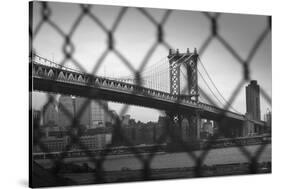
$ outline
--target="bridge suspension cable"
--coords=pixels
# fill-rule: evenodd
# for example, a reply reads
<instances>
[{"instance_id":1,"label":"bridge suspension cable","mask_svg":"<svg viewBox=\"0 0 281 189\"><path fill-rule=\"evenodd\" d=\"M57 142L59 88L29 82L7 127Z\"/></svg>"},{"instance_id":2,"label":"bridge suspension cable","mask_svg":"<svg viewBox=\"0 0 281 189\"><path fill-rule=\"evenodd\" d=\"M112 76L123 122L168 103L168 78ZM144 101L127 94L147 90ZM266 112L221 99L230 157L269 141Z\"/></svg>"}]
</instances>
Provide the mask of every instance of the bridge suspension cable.
<instances>
[{"instance_id":1,"label":"bridge suspension cable","mask_svg":"<svg viewBox=\"0 0 281 189\"><path fill-rule=\"evenodd\" d=\"M199 56L198 58L199 62L207 76L213 86L219 95L223 100L231 109L237 113L241 114L241 113L231 106L228 102L224 97L220 91L218 89L214 82L210 76L210 75L204 65ZM199 73L199 69L198 72L201 76L204 82L208 85L207 83L200 72ZM225 105L222 102L223 106ZM208 88L210 88L209 86Z\"/></svg>"},{"instance_id":2,"label":"bridge suspension cable","mask_svg":"<svg viewBox=\"0 0 281 189\"><path fill-rule=\"evenodd\" d=\"M156 63L144 68L140 73L141 78L142 86L155 89L161 91L166 92L170 91L167 85L169 77L169 66L168 61L170 60L166 57L164 57L159 60ZM132 83L136 83L136 78L135 74L125 76L121 77L111 78L109 79L114 79L119 81Z\"/></svg>"},{"instance_id":3,"label":"bridge suspension cable","mask_svg":"<svg viewBox=\"0 0 281 189\"><path fill-rule=\"evenodd\" d=\"M206 81L203 76L198 69L198 72L200 76L209 90L219 103L223 106L224 104L221 102L219 98L217 98L217 97ZM188 77L184 74L182 70L180 70L182 74L185 78L186 80L187 78Z\"/></svg>"},{"instance_id":4,"label":"bridge suspension cable","mask_svg":"<svg viewBox=\"0 0 281 189\"><path fill-rule=\"evenodd\" d=\"M198 69L199 76L200 76L207 87L212 94L221 105L224 106L224 104L222 102L215 94L208 84L199 70Z\"/></svg>"}]
</instances>

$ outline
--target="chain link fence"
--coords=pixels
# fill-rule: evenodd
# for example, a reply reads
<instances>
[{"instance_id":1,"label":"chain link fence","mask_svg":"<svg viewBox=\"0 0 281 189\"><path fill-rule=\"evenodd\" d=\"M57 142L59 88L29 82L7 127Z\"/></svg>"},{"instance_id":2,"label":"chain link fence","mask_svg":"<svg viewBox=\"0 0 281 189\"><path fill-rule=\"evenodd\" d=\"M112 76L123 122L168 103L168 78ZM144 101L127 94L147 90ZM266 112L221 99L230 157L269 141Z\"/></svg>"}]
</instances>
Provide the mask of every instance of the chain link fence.
<instances>
[{"instance_id":1,"label":"chain link fence","mask_svg":"<svg viewBox=\"0 0 281 189\"><path fill-rule=\"evenodd\" d=\"M82 4L77 6L79 13L68 32L63 31L60 26L52 18L53 11L48 2L30 2L30 25L29 29L30 47L30 58L37 50L33 48L33 44L42 29L44 25L48 25L60 36L63 41L61 49L64 56L62 60L59 64L63 66L70 61L83 72L87 72L80 62L74 58L75 48L72 38L77 31L82 20L86 18L90 19L106 34L107 38L105 42L108 46L100 55L98 59L95 63L91 75L96 75L97 71L110 53L116 55L130 71L134 74L137 85L142 86L142 77L141 73L155 52L156 48L161 45L168 50L174 47L165 39L165 25L169 22L169 18L175 10L166 10L159 22L144 8L138 8L122 7L116 17L114 22L111 27L106 27L102 19L98 18L93 10L94 5L88 5ZM169 139L178 145L193 161L196 165L188 171L195 177L210 176L207 174L212 168L204 166L204 161L210 152L212 141L216 141L217 137L212 137L209 142L200 155L196 154L184 141L178 139L177 135L173 131L173 124L167 118L162 135L156 140L155 145L149 153L144 155L133 143L122 131L122 122L118 116L112 130L113 142L121 141L129 146L128 149L142 165L142 169L137 173L138 179L131 180L150 180L154 179L155 172L151 167L151 163L156 154L161 148L161 144ZM121 20L126 16L127 9L135 9L145 16L148 24L152 24L155 28L156 32L155 39L141 62L139 69L135 69L132 62L127 59L115 45L115 35L119 28ZM69 180L64 179L59 176L65 164L65 160L67 153L74 144L86 153L86 155L95 166L92 183L100 183L109 182L107 173L103 168L103 164L113 145L109 144L98 154L93 154L84 143L79 140L82 134L79 121L91 99L87 99L79 109L74 117L68 109L62 106L60 108L72 123L69 127L67 134L70 140L61 153L51 159L53 166L50 172L54 177L54 185L79 184ZM243 73L243 77L236 87L224 108L225 111L228 111L244 84L252 79L249 67L253 60L253 58L263 43L265 39L271 32L271 16L266 17L268 20L265 28L255 40L254 44L245 59L241 57L234 47L221 35L219 21L221 14L219 13L214 14L202 11L202 15L210 22L209 34L198 49L198 53L201 57L207 51L211 43L216 39L235 59L237 63L242 67ZM248 173L258 173L260 166L258 160L266 147L266 144L260 146L254 154L248 151L246 147L242 146L237 147L244 156L250 161ZM43 134L39 119L34 119L33 121L31 146L39 147L41 151L49 153L48 147L42 142ZM40 4L40 16L38 24L34 26L32 22L33 10L34 3ZM200 95L207 99L209 104L216 105L215 101L199 86L200 90ZM49 94L47 103L44 105L43 114L45 114L46 108L55 102L54 96ZM271 96L261 87L261 96L271 105ZM121 111L120 115L124 115L128 110L131 105L124 105ZM110 116L111 113L105 106L102 101L98 101L100 106L104 108ZM30 91L32 91L32 76L30 71ZM222 112L220 120L223 122L225 118L225 112ZM36 183L34 175L31 175L32 182ZM218 128L223 133L225 128ZM175 108L179 102L175 101ZM51 181L45 185L52 185ZM185 174L179 177L186 177ZM132 92L137 94L137 91ZM32 114L32 109L29 113ZM33 165L33 160L30 161ZM125 178L121 181L127 180Z\"/></svg>"}]
</instances>

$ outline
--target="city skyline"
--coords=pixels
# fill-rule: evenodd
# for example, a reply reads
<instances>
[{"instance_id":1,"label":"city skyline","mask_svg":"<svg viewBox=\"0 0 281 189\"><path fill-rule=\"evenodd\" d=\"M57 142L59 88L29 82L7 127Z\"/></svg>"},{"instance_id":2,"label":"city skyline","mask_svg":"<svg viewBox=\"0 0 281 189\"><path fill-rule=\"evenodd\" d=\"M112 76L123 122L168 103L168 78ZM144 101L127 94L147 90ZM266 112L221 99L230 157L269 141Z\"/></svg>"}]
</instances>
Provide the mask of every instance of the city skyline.
<instances>
[{"instance_id":1,"label":"city skyline","mask_svg":"<svg viewBox=\"0 0 281 189\"><path fill-rule=\"evenodd\" d=\"M65 115L64 110L61 110L60 107L61 106L69 113L73 116L74 112L78 113L84 102L88 100L85 98L61 95L58 97L54 97L55 100L51 103L47 105L40 110L32 109L35 111L40 113L40 118L42 126L46 126L46 127L50 126L52 127L56 126L63 127L67 127L72 124L67 115ZM121 121L128 120L125 122L129 122L129 120L135 120L136 122L140 121L140 123L146 123L136 119L129 114L124 114L123 116L119 116L115 110L108 109L108 104L106 101L102 101L98 102L94 100L90 100L88 105L85 106L84 112L81 116L79 120L79 124L86 126L90 129L93 128L98 128L101 121L104 128L107 122L111 122L112 123L116 121L114 116L118 116ZM155 123L158 121L159 117L164 117L160 114ZM106 110L103 110L105 106ZM121 123L124 124L124 122Z\"/></svg>"}]
</instances>

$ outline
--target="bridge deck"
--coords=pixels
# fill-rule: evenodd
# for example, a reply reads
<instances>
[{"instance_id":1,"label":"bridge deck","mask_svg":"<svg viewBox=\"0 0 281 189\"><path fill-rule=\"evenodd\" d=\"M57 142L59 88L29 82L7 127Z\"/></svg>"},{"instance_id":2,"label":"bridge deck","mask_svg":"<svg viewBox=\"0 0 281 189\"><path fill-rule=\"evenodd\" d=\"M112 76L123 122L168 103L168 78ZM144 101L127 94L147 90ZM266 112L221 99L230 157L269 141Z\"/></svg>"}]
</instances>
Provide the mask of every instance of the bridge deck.
<instances>
[{"instance_id":1,"label":"bridge deck","mask_svg":"<svg viewBox=\"0 0 281 189\"><path fill-rule=\"evenodd\" d=\"M48 66L40 64L34 61L32 61L30 65L32 68L32 83L33 90L40 91L85 97L93 99L98 99L140 106L169 111L175 111L183 113L193 113L199 111L202 118L216 119L223 115L225 117L239 121L244 121L246 116L229 111L226 111L220 108L203 103L190 100L189 97L172 95L163 91L159 91L132 84L87 74L57 66Z\"/></svg>"}]
</instances>

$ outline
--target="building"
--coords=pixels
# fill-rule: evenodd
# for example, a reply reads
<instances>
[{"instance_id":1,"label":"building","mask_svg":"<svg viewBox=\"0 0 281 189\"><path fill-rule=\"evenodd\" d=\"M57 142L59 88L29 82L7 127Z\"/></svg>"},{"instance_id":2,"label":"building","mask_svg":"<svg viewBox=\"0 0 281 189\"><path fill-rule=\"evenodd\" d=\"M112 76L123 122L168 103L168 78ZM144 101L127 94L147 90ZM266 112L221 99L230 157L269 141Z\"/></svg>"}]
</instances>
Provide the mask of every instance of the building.
<instances>
[{"instance_id":1,"label":"building","mask_svg":"<svg viewBox=\"0 0 281 189\"><path fill-rule=\"evenodd\" d=\"M39 124L40 126L41 122L41 111L39 110L32 110L33 124Z\"/></svg>"},{"instance_id":2,"label":"building","mask_svg":"<svg viewBox=\"0 0 281 189\"><path fill-rule=\"evenodd\" d=\"M58 138L54 137L49 137L45 138L42 138L40 141L40 143L47 149L43 149L48 151L46 152L61 152L65 150L69 142L69 138L67 137ZM41 152L42 150L37 144L34 148L34 152Z\"/></svg>"},{"instance_id":3,"label":"building","mask_svg":"<svg viewBox=\"0 0 281 189\"><path fill-rule=\"evenodd\" d=\"M33 114L33 119L36 120L40 120L41 116L41 111L39 110L32 110Z\"/></svg>"},{"instance_id":4,"label":"building","mask_svg":"<svg viewBox=\"0 0 281 189\"><path fill-rule=\"evenodd\" d=\"M79 144L76 143L72 144L70 149L68 150L90 150L103 149L106 145L107 143L105 134L98 134L96 135L90 136L84 135L80 137L79 138ZM41 144L45 147L48 152L61 152L66 150L66 146L70 144L70 140L69 136L65 136L63 137L45 137L40 140ZM41 152L42 150L39 146L35 146L34 148L34 152Z\"/></svg>"},{"instance_id":5,"label":"building","mask_svg":"<svg viewBox=\"0 0 281 189\"><path fill-rule=\"evenodd\" d=\"M108 106L107 102L103 102L103 106L98 103L96 101L85 99L87 98L75 97L65 96L61 96L59 102L59 125L63 127L71 126L72 122L71 118L72 119L74 118L74 114L79 118L78 120L78 124L81 125L85 126L87 128L94 128L101 127L105 126ZM64 110L66 110L70 116L67 115ZM102 107L105 106L105 111Z\"/></svg>"},{"instance_id":6,"label":"building","mask_svg":"<svg viewBox=\"0 0 281 189\"><path fill-rule=\"evenodd\" d=\"M165 126L167 123L167 119L169 119L165 116L159 116L158 119L158 125L162 127L166 127Z\"/></svg>"},{"instance_id":7,"label":"building","mask_svg":"<svg viewBox=\"0 0 281 189\"><path fill-rule=\"evenodd\" d=\"M105 134L105 145L113 144L112 143L112 133L109 133Z\"/></svg>"},{"instance_id":8,"label":"building","mask_svg":"<svg viewBox=\"0 0 281 189\"><path fill-rule=\"evenodd\" d=\"M160 138L164 133L166 131L166 127L165 129L167 122L167 117L165 116L159 116L158 118L158 122L156 128L155 127L156 132L155 130L156 139Z\"/></svg>"},{"instance_id":9,"label":"building","mask_svg":"<svg viewBox=\"0 0 281 189\"><path fill-rule=\"evenodd\" d=\"M108 119L108 102L104 101L102 101L90 100L84 112L88 114L81 117L81 123L85 124L86 123L88 129L104 128L106 127L106 123ZM82 143L85 142L85 146L90 149L100 149L105 147L105 146L108 142L106 136L108 134L102 133L104 134L99 134L91 136L84 136L79 139L82 139Z\"/></svg>"},{"instance_id":10,"label":"building","mask_svg":"<svg viewBox=\"0 0 281 189\"><path fill-rule=\"evenodd\" d=\"M106 146L106 135L104 134L96 134L98 135L85 136L81 136L79 139L79 141L82 146L77 146L76 148L80 150L81 148L82 147L87 149L85 150L89 150L102 149Z\"/></svg>"},{"instance_id":11,"label":"building","mask_svg":"<svg viewBox=\"0 0 281 189\"><path fill-rule=\"evenodd\" d=\"M110 126L115 125L118 118L118 115L116 111L114 110L109 110L108 116L106 116L106 126Z\"/></svg>"},{"instance_id":12,"label":"building","mask_svg":"<svg viewBox=\"0 0 281 189\"><path fill-rule=\"evenodd\" d=\"M60 127L68 127L72 125L72 123L74 115L74 107L75 101L74 103L74 98L71 98L71 96L60 96L59 100L58 111L58 122Z\"/></svg>"},{"instance_id":13,"label":"building","mask_svg":"<svg viewBox=\"0 0 281 189\"><path fill-rule=\"evenodd\" d=\"M58 118L57 104L55 103L50 103L46 104L43 108L43 113L42 111L43 117L43 125L46 126L57 126L59 121Z\"/></svg>"},{"instance_id":14,"label":"building","mask_svg":"<svg viewBox=\"0 0 281 189\"><path fill-rule=\"evenodd\" d=\"M272 116L271 115L271 111L268 110L264 116L264 121L265 121L267 126L271 127Z\"/></svg>"},{"instance_id":15,"label":"building","mask_svg":"<svg viewBox=\"0 0 281 189\"><path fill-rule=\"evenodd\" d=\"M256 80L252 80L248 86L246 88L246 112L249 117L255 120L260 121L261 117L260 112L260 88Z\"/></svg>"},{"instance_id":16,"label":"building","mask_svg":"<svg viewBox=\"0 0 281 189\"><path fill-rule=\"evenodd\" d=\"M268 110L264 116L264 119L266 127L266 132L270 132L269 133L271 132L272 122L272 115L271 111Z\"/></svg>"},{"instance_id":17,"label":"building","mask_svg":"<svg viewBox=\"0 0 281 189\"><path fill-rule=\"evenodd\" d=\"M54 137L61 138L67 136L68 136L68 131L65 127L55 126L45 126L42 131L43 131L43 132L47 138L50 137Z\"/></svg>"},{"instance_id":18,"label":"building","mask_svg":"<svg viewBox=\"0 0 281 189\"><path fill-rule=\"evenodd\" d=\"M261 120L260 109L260 88L256 80L252 80L248 86L246 86L246 113L245 115L248 120L244 125L242 131L242 136L250 136L254 135L258 133L257 128L256 129L254 123L249 120L255 120L259 121Z\"/></svg>"},{"instance_id":19,"label":"building","mask_svg":"<svg viewBox=\"0 0 281 189\"><path fill-rule=\"evenodd\" d=\"M181 131L182 135L181 137L183 141L187 141L189 139L188 135L189 137L189 121L185 118L183 118L181 124Z\"/></svg>"},{"instance_id":20,"label":"building","mask_svg":"<svg viewBox=\"0 0 281 189\"><path fill-rule=\"evenodd\" d=\"M85 98L77 97L65 96L61 96L59 100L59 106L58 110L59 124L57 124L61 127L66 128L71 127L74 116L76 115L78 119L78 125L86 129L93 129L106 126L108 106L107 102L102 101L96 102L98 101L89 100ZM91 148L96 148L95 145L99 148L105 145L105 134L101 134L98 136L94 136L84 137L80 138L85 142L85 145Z\"/></svg>"},{"instance_id":21,"label":"building","mask_svg":"<svg viewBox=\"0 0 281 189\"><path fill-rule=\"evenodd\" d=\"M250 136L255 135L255 127L254 123L253 123L250 121L246 121L243 128L242 132L242 136ZM245 115L248 120L249 120L253 119L252 114L246 113Z\"/></svg>"},{"instance_id":22,"label":"building","mask_svg":"<svg viewBox=\"0 0 281 189\"><path fill-rule=\"evenodd\" d=\"M205 121L207 122L203 122L200 134L200 138L208 138L212 136L213 136L214 132L213 125L211 121L209 120Z\"/></svg>"},{"instance_id":23,"label":"building","mask_svg":"<svg viewBox=\"0 0 281 189\"><path fill-rule=\"evenodd\" d=\"M90 106L90 113L91 117L90 128L105 127L108 119L108 103L104 101L98 101L92 100Z\"/></svg>"},{"instance_id":24,"label":"building","mask_svg":"<svg viewBox=\"0 0 281 189\"><path fill-rule=\"evenodd\" d=\"M75 107L76 115L79 115L79 121L78 121L80 125L85 126L85 128L90 128L91 122L91 112L89 104L91 103L91 100L85 99L87 98L76 97L75 100Z\"/></svg>"},{"instance_id":25,"label":"building","mask_svg":"<svg viewBox=\"0 0 281 189\"><path fill-rule=\"evenodd\" d=\"M122 126L128 126L129 124L130 119L130 115L126 114L127 115L122 116Z\"/></svg>"}]
</instances>

